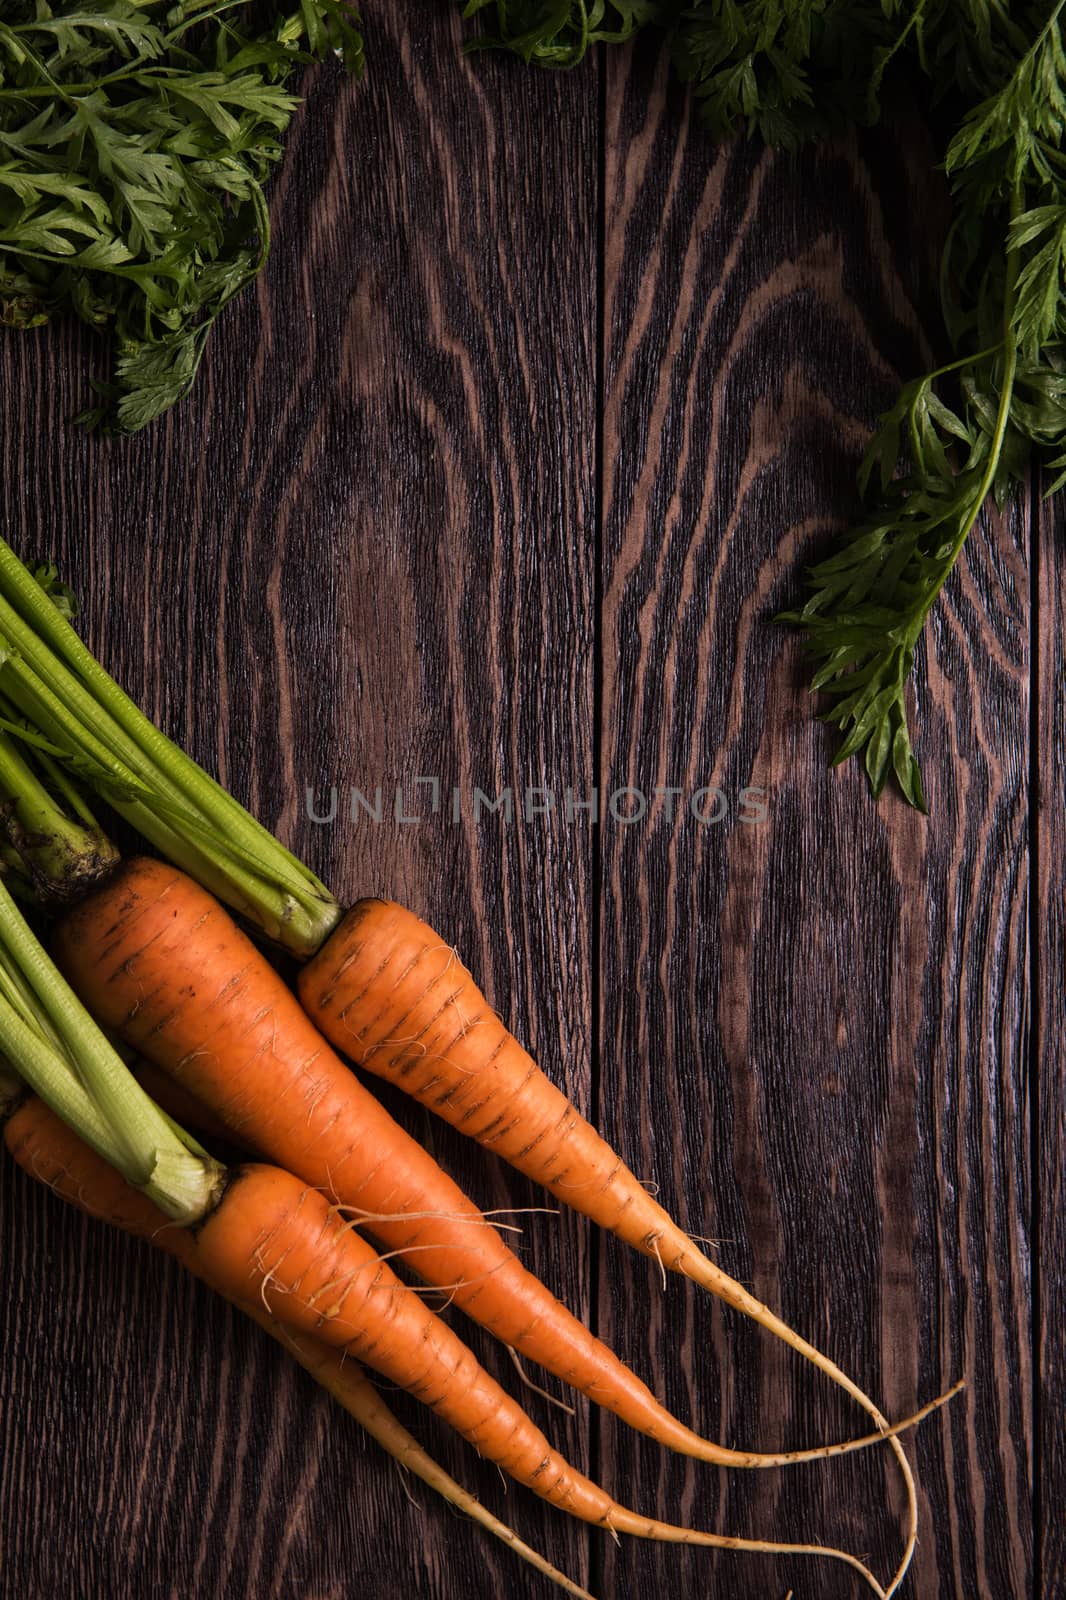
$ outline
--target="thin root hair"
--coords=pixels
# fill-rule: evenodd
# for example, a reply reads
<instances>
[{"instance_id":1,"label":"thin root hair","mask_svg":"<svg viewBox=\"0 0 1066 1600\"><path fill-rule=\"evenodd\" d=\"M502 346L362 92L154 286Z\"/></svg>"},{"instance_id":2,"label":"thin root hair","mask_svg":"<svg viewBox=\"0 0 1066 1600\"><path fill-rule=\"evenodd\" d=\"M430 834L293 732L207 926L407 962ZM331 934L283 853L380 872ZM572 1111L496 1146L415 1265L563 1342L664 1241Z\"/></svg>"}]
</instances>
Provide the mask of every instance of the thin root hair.
<instances>
[{"instance_id":1,"label":"thin root hair","mask_svg":"<svg viewBox=\"0 0 1066 1600\"><path fill-rule=\"evenodd\" d=\"M505 1346L522 1383L550 1404L558 1408L571 1417L575 1416L575 1408L540 1385L529 1376L521 1359L512 1345Z\"/></svg>"}]
</instances>

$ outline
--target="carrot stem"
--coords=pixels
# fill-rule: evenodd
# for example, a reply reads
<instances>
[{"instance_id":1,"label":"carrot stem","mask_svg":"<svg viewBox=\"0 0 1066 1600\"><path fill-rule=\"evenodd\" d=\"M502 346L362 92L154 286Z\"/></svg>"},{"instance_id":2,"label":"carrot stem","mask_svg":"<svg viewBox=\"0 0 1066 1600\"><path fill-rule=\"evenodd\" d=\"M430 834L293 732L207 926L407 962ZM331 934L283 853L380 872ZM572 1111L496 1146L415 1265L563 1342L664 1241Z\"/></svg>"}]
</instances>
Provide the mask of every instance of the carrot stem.
<instances>
[{"instance_id":1,"label":"carrot stem","mask_svg":"<svg viewBox=\"0 0 1066 1600\"><path fill-rule=\"evenodd\" d=\"M279 1323L313 1375L333 1392L330 1378L345 1387L344 1401L367 1427L366 1408L387 1418L384 1442L398 1457L407 1453L406 1438L366 1383L352 1390L353 1359L368 1361L455 1426L485 1456L561 1510L612 1534L728 1550L825 1557L847 1563L881 1600L887 1593L860 1559L835 1547L740 1538L674 1526L633 1512L568 1465L526 1415L479 1365L445 1325L409 1304L406 1291L338 1219L322 1197L277 1168L238 1168L216 1214L198 1231L163 1228L113 1172L101 1168L68 1130L32 1099L18 1109L4 1128L4 1142L22 1169L75 1204L167 1249L198 1277L277 1333Z\"/></svg>"},{"instance_id":2,"label":"carrot stem","mask_svg":"<svg viewBox=\"0 0 1066 1600\"><path fill-rule=\"evenodd\" d=\"M273 1338L396 1462L506 1545L513 1553L577 1600L593 1600L590 1594L558 1569L445 1472L392 1413L360 1365L343 1353L279 1322L259 1303L231 1298L231 1303ZM0 1063L0 1126L15 1120L16 1107L31 1124L36 1120L37 1139L15 1155L26 1172L76 1209L100 1223L110 1222L171 1255L195 1276L200 1276L194 1244L184 1229L166 1227L152 1207L54 1121L35 1113L31 1102L19 1107L27 1092L20 1078ZM46 1164L45 1159L49 1127L52 1133L52 1155Z\"/></svg>"},{"instance_id":3,"label":"carrot stem","mask_svg":"<svg viewBox=\"0 0 1066 1600\"><path fill-rule=\"evenodd\" d=\"M207 1213L217 1197L222 1169L154 1105L86 1011L37 940L4 884L0 881L0 1051L55 1112L132 1185L144 1191L169 1217L191 1223Z\"/></svg>"},{"instance_id":4,"label":"carrot stem","mask_svg":"<svg viewBox=\"0 0 1066 1600\"><path fill-rule=\"evenodd\" d=\"M9 636L16 648L4 663L11 698L73 766L77 777L93 784L161 852L226 901L252 917L266 934L300 957L317 951L340 918L339 908L319 879L313 876L204 771L156 729L99 665L35 578L0 539L0 637ZM888 1424L874 1403L845 1375L769 1312L748 1296L703 1258L705 1272L694 1270L692 1243L682 1235L676 1267L736 1304L769 1327L844 1386L883 1430ZM899 1443L891 1440L907 1489L908 1536L903 1560L886 1593L892 1594L902 1580L915 1545L918 1507L912 1471ZM658 1223L634 1244L657 1254L662 1231Z\"/></svg>"},{"instance_id":5,"label":"carrot stem","mask_svg":"<svg viewBox=\"0 0 1066 1600\"><path fill-rule=\"evenodd\" d=\"M0 730L0 791L9 801L6 830L11 843L33 883L42 886L48 899L61 901L76 897L118 863L118 852L98 827L90 824L83 815L71 817L33 770L10 735ZM61 786L64 803L72 807L78 799L64 779Z\"/></svg>"},{"instance_id":6,"label":"carrot stem","mask_svg":"<svg viewBox=\"0 0 1066 1600\"><path fill-rule=\"evenodd\" d=\"M74 763L78 776L91 782L119 812L163 852L205 882L228 903L257 921L267 934L297 955L316 950L340 917L340 908L323 883L194 761L164 736L105 672L49 596L6 543L0 539L0 632L15 648L3 663L9 697L54 744L54 754Z\"/></svg>"}]
</instances>

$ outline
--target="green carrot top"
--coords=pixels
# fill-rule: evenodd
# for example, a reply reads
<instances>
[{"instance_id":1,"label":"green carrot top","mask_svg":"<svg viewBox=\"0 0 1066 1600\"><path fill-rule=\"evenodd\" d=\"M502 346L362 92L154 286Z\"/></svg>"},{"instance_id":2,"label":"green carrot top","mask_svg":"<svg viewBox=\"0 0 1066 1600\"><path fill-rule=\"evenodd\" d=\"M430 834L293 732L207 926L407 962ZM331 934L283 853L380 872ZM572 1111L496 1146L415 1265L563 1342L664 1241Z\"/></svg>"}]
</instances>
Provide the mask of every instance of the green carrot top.
<instances>
[{"instance_id":1,"label":"green carrot top","mask_svg":"<svg viewBox=\"0 0 1066 1600\"><path fill-rule=\"evenodd\" d=\"M0 747L0 788L6 771L25 808L46 806L47 795L32 794L27 783L18 788L14 742L21 741L47 762L59 785L68 773L64 795L68 809L77 803L71 796L82 785L94 791L170 860L187 870L275 942L300 957L315 952L340 917L340 907L323 884L209 775L165 736L142 713L96 661L64 614L69 607L53 599L54 573L48 568L32 574L0 539L0 732L10 736ZM93 820L82 814L82 822L91 830Z\"/></svg>"}]
</instances>

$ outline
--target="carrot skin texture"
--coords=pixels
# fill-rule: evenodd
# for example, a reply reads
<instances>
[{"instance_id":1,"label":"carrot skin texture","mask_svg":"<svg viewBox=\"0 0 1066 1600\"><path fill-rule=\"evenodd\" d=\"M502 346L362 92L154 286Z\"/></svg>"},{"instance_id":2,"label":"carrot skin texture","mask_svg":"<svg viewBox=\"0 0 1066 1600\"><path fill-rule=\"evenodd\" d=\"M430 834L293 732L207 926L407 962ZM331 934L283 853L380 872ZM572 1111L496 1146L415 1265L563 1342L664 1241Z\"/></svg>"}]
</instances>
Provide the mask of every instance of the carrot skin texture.
<instances>
[{"instance_id":1,"label":"carrot skin texture","mask_svg":"<svg viewBox=\"0 0 1066 1600\"><path fill-rule=\"evenodd\" d=\"M515 1039L491 1007L453 948L413 912L393 902L366 898L353 906L320 950L300 971L297 990L308 1013L329 1041L363 1067L390 1082L598 1224L671 1271L679 1272L776 1335L852 1396L882 1430L889 1425L879 1409L851 1378L703 1253ZM908 1485L909 1505L916 1516L913 1477L897 1440L891 1444Z\"/></svg>"},{"instance_id":2,"label":"carrot skin texture","mask_svg":"<svg viewBox=\"0 0 1066 1600\"><path fill-rule=\"evenodd\" d=\"M194 1231L178 1229L160 1214L156 1238L174 1235L167 1245L198 1277L246 1310L260 1298L267 1317L295 1331L298 1351L302 1334L359 1360L371 1349L375 1369L412 1390L487 1456L548 1502L582 1520L634 1537L740 1551L828 1557L848 1564L882 1600L886 1593L857 1557L825 1546L776 1543L701 1532L646 1518L619 1504L560 1457L518 1405L483 1371L461 1341L401 1283L319 1192L278 1168L256 1165L236 1169L215 1211ZM75 1137L38 1100L17 1109L3 1131L8 1149L31 1176L50 1181L34 1137L41 1113L68 1140ZM47 1158L70 1182L70 1157ZM74 1201L87 1209L84 1186L73 1181ZM122 1201L110 1202L121 1216Z\"/></svg>"},{"instance_id":3,"label":"carrot skin texture","mask_svg":"<svg viewBox=\"0 0 1066 1600\"><path fill-rule=\"evenodd\" d=\"M509 1032L455 952L420 917L393 902L365 898L353 906L321 950L299 971L298 992L309 1015L329 1041L362 1067L388 1081L632 1247L713 1290L734 1307L765 1322L765 1307L707 1258Z\"/></svg>"},{"instance_id":4,"label":"carrot skin texture","mask_svg":"<svg viewBox=\"0 0 1066 1600\"><path fill-rule=\"evenodd\" d=\"M328 1039L361 1066L399 1087L423 1105L632 1246L676 1269L695 1247L606 1142L547 1077L497 1016L456 954L426 923L396 903L370 899L357 902L318 954L299 973L298 990L305 1009Z\"/></svg>"},{"instance_id":5,"label":"carrot skin texture","mask_svg":"<svg viewBox=\"0 0 1066 1600\"><path fill-rule=\"evenodd\" d=\"M135 858L58 925L55 956L90 1011L217 1113L236 1139L343 1202L388 1250L404 1251L406 1263L499 1338L666 1447L720 1465L757 1469L837 1454L878 1441L890 1429L881 1411L848 1376L706 1257L624 1167L620 1160L558 1092L566 1120L598 1155L607 1180L583 1188L578 1206L599 1221L593 1201L613 1185L631 1185L620 1212L643 1216L644 1235L615 1230L766 1327L850 1393L879 1428L878 1435L800 1452L729 1451L689 1430L525 1268L421 1146L404 1133L329 1047L279 976L213 898L173 866ZM897 1460L907 1489L908 1536L891 1594L903 1577L916 1541L917 1503L913 1474L897 1438L887 1442ZM454 954L410 913L403 913L430 948L458 967ZM512 1039L523 1080L548 1082ZM613 1527L647 1537L678 1538L621 1522L616 1511ZM457 1032L465 1042L479 1031L466 1011ZM564 1186L555 1191L573 1204L576 1196ZM510 1037L491 1013L505 1043Z\"/></svg>"},{"instance_id":6,"label":"carrot skin texture","mask_svg":"<svg viewBox=\"0 0 1066 1600\"><path fill-rule=\"evenodd\" d=\"M513 1399L486 1373L455 1333L408 1288L322 1194L281 1168L255 1164L231 1170L222 1200L195 1232L186 1231L182 1259L219 1292L240 1304L260 1302L267 1313L296 1334L312 1337L371 1368L431 1408L488 1458L543 1498L585 1521L604 1523L613 1507L612 1498L566 1464ZM6 1134L20 1125L17 1112Z\"/></svg>"},{"instance_id":7,"label":"carrot skin texture","mask_svg":"<svg viewBox=\"0 0 1066 1600\"><path fill-rule=\"evenodd\" d=\"M355 904L299 975L298 990L305 1008L326 1037L361 1066L389 1081L601 1226L668 1269L685 1276L770 1332L840 1387L886 1432L889 1424L879 1407L844 1370L798 1333L706 1255L644 1187L619 1156L540 1069L490 1006L455 950L413 912L393 902L367 898ZM888 1441L905 1483L908 1528L903 1557L886 1593L895 1594L907 1571L917 1542L918 1506L914 1474L898 1438Z\"/></svg>"},{"instance_id":8,"label":"carrot skin texture","mask_svg":"<svg viewBox=\"0 0 1066 1600\"><path fill-rule=\"evenodd\" d=\"M4 1137L10 1153L25 1171L75 1207L166 1251L194 1276L216 1288L205 1271L194 1237L188 1230L169 1224L146 1196L131 1186L36 1097L25 1100L5 1124ZM338 1350L281 1325L260 1303L232 1299L232 1303L278 1342L393 1458L509 1545L512 1550L576 1600L591 1600L589 1593L552 1566L443 1471L389 1409L360 1366Z\"/></svg>"},{"instance_id":9,"label":"carrot skin texture","mask_svg":"<svg viewBox=\"0 0 1066 1600\"><path fill-rule=\"evenodd\" d=\"M185 1231L175 1253L213 1287L239 1304L261 1302L266 1312L298 1335L310 1336L373 1369L435 1411L487 1457L544 1498L583 1520L603 1523L614 1504L606 1493L570 1469L521 1409L483 1369L457 1335L404 1284L319 1192L280 1168L256 1164L232 1170L222 1200L195 1232ZM17 1143L20 1121L17 1112L5 1134L10 1151L22 1160Z\"/></svg>"},{"instance_id":10,"label":"carrot skin texture","mask_svg":"<svg viewBox=\"0 0 1066 1600\"><path fill-rule=\"evenodd\" d=\"M516 1257L502 1238L418 1142L405 1133L327 1043L269 963L211 896L169 864L140 858L125 862L110 882L59 921L53 947L58 964L94 1015L215 1113L236 1140L368 1217L363 1225L386 1250L404 1251L404 1262L494 1335L667 1447L723 1465L768 1465L780 1458L724 1449L692 1432L662 1407L645 1384L584 1327Z\"/></svg>"},{"instance_id":11,"label":"carrot skin texture","mask_svg":"<svg viewBox=\"0 0 1066 1600\"><path fill-rule=\"evenodd\" d=\"M197 1232L197 1251L207 1276L242 1300L260 1294L273 1314L287 1325L346 1352L400 1386L443 1418L489 1459L551 1503L587 1522L608 1522L613 1502L604 1492L572 1470L451 1329L405 1285L316 1189L276 1167L248 1166L236 1171L223 1201Z\"/></svg>"}]
</instances>

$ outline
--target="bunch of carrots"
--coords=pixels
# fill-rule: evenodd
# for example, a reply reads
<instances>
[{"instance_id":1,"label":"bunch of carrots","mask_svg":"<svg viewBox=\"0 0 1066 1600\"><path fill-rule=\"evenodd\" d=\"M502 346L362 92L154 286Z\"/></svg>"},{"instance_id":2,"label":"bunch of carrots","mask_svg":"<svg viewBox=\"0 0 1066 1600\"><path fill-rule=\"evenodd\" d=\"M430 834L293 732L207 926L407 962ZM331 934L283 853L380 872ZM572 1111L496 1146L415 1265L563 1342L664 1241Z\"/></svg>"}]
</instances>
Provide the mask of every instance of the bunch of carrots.
<instances>
[{"instance_id":1,"label":"bunch of carrots","mask_svg":"<svg viewBox=\"0 0 1066 1600\"><path fill-rule=\"evenodd\" d=\"M448 943L402 906L364 899L345 913L322 883L139 712L88 651L70 623L71 599L50 568L30 569L0 540L0 792L5 828L0 847L0 1106L7 1149L23 1168L73 1204L163 1248L266 1328L389 1452L570 1594L584 1594L446 1475L389 1412L363 1369L408 1389L500 1468L563 1512L619 1535L846 1562L877 1596L896 1593L917 1539L916 1484L898 1436L948 1396L894 1425L845 1373L713 1263L672 1219L505 1029ZM726 1448L689 1429L519 1261L499 1231L351 1072L344 1056L392 1083L621 1239L762 1325L847 1391L873 1424L861 1437L813 1449L766 1454ZM569 1464L447 1324L393 1268L399 1261L523 1358L537 1363L667 1448L722 1467L775 1468L886 1442L907 1486L907 1525L900 1565L885 1585L853 1554L826 1546L745 1539L667 1524L625 1507ZM158 852L122 859L97 818L103 801ZM232 915L303 962L294 992ZM216 1137L255 1155L225 1168L199 1140ZM19 907L52 921L50 955Z\"/></svg>"}]
</instances>

